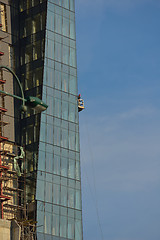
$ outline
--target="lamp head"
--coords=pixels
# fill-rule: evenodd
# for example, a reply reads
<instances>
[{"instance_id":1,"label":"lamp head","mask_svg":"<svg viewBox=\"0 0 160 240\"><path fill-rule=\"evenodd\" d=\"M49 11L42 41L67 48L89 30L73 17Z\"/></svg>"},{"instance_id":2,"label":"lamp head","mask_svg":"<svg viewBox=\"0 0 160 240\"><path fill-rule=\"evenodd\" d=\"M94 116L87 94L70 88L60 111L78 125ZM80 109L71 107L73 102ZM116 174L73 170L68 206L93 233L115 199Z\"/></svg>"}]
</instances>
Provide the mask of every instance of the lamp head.
<instances>
[{"instance_id":1,"label":"lamp head","mask_svg":"<svg viewBox=\"0 0 160 240\"><path fill-rule=\"evenodd\" d=\"M27 102L26 100L26 105L30 107L39 111L45 111L48 107L48 105L46 104L40 99L36 97L30 96L29 96L26 98Z\"/></svg>"}]
</instances>

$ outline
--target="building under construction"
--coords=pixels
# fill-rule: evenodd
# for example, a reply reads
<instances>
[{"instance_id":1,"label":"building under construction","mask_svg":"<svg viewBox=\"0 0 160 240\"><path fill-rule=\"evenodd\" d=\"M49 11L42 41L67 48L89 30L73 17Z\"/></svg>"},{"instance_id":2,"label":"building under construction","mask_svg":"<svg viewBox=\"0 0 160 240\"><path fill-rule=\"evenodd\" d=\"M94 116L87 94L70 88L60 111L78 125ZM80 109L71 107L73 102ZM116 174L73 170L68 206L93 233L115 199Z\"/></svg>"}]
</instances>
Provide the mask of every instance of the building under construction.
<instances>
[{"instance_id":1,"label":"building under construction","mask_svg":"<svg viewBox=\"0 0 160 240\"><path fill-rule=\"evenodd\" d=\"M75 0L0 0L0 240L83 240L82 227L81 179L80 168L79 125L79 119L78 114L84 107L83 100L78 96L77 83L76 45L75 30ZM45 102L48 106L47 110L42 113L36 109L28 107L26 112L20 111L22 101L11 96L21 96L20 88L15 80L14 76L7 68L12 69L16 74L20 80L24 92L25 100L30 96L37 97Z\"/></svg>"}]
</instances>

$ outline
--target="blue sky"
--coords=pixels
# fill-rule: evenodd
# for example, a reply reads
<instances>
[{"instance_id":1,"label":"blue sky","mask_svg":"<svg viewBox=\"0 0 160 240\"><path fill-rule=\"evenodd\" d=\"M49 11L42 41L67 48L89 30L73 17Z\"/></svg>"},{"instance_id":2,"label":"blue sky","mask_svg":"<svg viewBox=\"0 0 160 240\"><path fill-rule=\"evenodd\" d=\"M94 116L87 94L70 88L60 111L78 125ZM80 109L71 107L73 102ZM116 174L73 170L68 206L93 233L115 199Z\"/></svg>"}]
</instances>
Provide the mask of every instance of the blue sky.
<instances>
[{"instance_id":1,"label":"blue sky","mask_svg":"<svg viewBox=\"0 0 160 240\"><path fill-rule=\"evenodd\" d=\"M160 2L155 0L81 0L76 2L76 21L77 43L78 73L79 90L85 101L85 110L80 113L80 128L81 152L83 209L84 240L160 240L160 209L159 205L160 199L160 29L159 25L160 19ZM99 221L102 229L103 237L100 230Z\"/></svg>"}]
</instances>

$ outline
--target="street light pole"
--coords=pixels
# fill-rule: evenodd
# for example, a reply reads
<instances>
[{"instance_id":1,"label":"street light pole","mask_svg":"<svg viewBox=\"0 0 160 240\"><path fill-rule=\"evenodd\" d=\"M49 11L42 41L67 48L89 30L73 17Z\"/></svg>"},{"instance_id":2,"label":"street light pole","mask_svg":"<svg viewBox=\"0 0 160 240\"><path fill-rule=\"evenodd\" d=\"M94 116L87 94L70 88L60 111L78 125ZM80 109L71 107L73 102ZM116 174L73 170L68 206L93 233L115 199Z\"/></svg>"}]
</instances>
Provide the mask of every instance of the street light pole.
<instances>
[{"instance_id":1,"label":"street light pole","mask_svg":"<svg viewBox=\"0 0 160 240\"><path fill-rule=\"evenodd\" d=\"M14 74L13 70L6 66L0 65L0 69L5 69L9 71L15 78L16 79L18 84L20 88L22 97L0 90L0 93L10 96L14 98L16 98L20 100L22 100L22 102L21 111L26 112L27 110L27 106L30 106L28 107L36 109L40 111L45 111L47 109L48 105L38 98L37 97L29 96L28 95L27 99L24 98L24 94L22 86L19 79L15 73ZM26 106L25 104L26 101Z\"/></svg>"},{"instance_id":2,"label":"street light pole","mask_svg":"<svg viewBox=\"0 0 160 240\"><path fill-rule=\"evenodd\" d=\"M9 71L15 78L16 79L21 91L22 97L22 98L19 97L20 100L22 100L22 111L26 112L27 110L26 106L25 105L25 101L23 89L19 79L15 73L14 74L13 70L6 66L2 66L4 65L0 66L0 69L5 69ZM13 95L6 92L0 90L1 93L5 93L7 95L15 98L16 96L17 95Z\"/></svg>"}]
</instances>

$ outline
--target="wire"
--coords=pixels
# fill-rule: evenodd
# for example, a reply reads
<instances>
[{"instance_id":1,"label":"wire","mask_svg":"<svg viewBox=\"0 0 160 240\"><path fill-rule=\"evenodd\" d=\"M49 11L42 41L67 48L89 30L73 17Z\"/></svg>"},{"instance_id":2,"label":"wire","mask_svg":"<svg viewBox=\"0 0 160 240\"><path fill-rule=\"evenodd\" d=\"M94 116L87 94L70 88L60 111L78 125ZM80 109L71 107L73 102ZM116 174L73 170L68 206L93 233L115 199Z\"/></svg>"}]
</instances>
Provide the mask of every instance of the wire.
<instances>
[{"instance_id":1,"label":"wire","mask_svg":"<svg viewBox=\"0 0 160 240\"><path fill-rule=\"evenodd\" d=\"M88 143L87 144L90 156L92 167L93 179L93 183L94 187L95 197L92 198L95 199L94 203L96 208L96 212L97 218L98 223L101 236L101 239L104 240L102 228L99 214L98 202L97 197L96 182L95 171L93 154L91 148L90 144L90 140L87 122L85 118L85 126L86 130L87 138ZM87 180L88 181L91 194L94 195L91 189L91 184L90 186L89 178L87 172L88 171L84 171L86 172Z\"/></svg>"}]
</instances>

